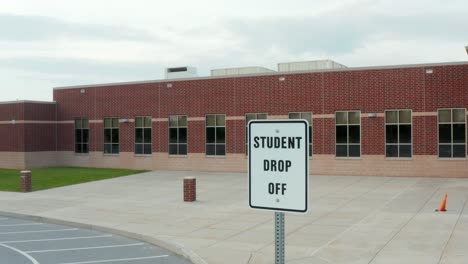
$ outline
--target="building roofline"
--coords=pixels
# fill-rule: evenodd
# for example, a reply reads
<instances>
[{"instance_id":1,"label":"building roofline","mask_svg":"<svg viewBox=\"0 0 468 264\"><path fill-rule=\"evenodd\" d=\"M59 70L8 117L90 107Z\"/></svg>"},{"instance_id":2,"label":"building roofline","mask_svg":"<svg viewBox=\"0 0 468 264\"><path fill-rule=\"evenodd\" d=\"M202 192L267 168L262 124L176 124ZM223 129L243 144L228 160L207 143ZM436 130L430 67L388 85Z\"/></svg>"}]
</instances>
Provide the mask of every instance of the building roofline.
<instances>
[{"instance_id":1,"label":"building roofline","mask_svg":"<svg viewBox=\"0 0 468 264\"><path fill-rule=\"evenodd\" d=\"M174 82L198 80L220 79L233 78L240 78L262 76L278 76L296 74L312 73L333 72L361 71L364 70L375 70L398 69L429 67L453 66L462 65L468 65L468 61L457 61L455 62L427 63L421 64L411 64L395 65L375 66L355 67L324 69L302 71L284 72L279 72L277 71L260 73L232 75L191 77L189 78L165 79L148 80L138 81L122 82L108 83L92 84L58 87L54 87L53 90L77 89L82 88L93 88L111 86L117 86L137 84L160 83Z\"/></svg>"},{"instance_id":2,"label":"building roofline","mask_svg":"<svg viewBox=\"0 0 468 264\"><path fill-rule=\"evenodd\" d=\"M347 66L341 63L331 59L319 59L317 60L298 61L294 61L282 62L278 62L277 65L283 64L306 63L323 62L333 62L337 64L343 65L343 66L347 67Z\"/></svg>"},{"instance_id":3,"label":"building roofline","mask_svg":"<svg viewBox=\"0 0 468 264\"><path fill-rule=\"evenodd\" d=\"M19 104L26 103L43 104L56 104L56 102L54 101L43 101L25 100L17 100L15 101L0 101L0 104Z\"/></svg>"},{"instance_id":4,"label":"building roofline","mask_svg":"<svg viewBox=\"0 0 468 264\"><path fill-rule=\"evenodd\" d=\"M277 71L266 67L260 66L245 66L241 67L234 67L220 68L216 68L209 70L211 71L220 70L237 69L254 68L259 68L266 69L272 72L277 72ZM214 76L210 76L208 77L212 77ZM246 74L241 74L244 75ZM235 76L237 75L232 75Z\"/></svg>"}]
</instances>

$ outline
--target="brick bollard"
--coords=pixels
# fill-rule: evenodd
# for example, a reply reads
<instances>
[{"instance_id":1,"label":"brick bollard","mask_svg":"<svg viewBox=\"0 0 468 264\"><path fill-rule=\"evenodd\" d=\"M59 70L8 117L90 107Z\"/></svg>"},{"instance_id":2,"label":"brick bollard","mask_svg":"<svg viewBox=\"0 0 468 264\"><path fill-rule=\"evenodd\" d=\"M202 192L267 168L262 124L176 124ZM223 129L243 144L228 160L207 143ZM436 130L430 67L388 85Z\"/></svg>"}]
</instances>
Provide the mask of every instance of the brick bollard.
<instances>
[{"instance_id":1,"label":"brick bollard","mask_svg":"<svg viewBox=\"0 0 468 264\"><path fill-rule=\"evenodd\" d=\"M27 170L19 172L21 173L21 192L31 192L32 190L31 171Z\"/></svg>"},{"instance_id":2,"label":"brick bollard","mask_svg":"<svg viewBox=\"0 0 468 264\"><path fill-rule=\"evenodd\" d=\"M191 202L196 201L196 178L194 177L185 177L184 180L184 202Z\"/></svg>"}]
</instances>

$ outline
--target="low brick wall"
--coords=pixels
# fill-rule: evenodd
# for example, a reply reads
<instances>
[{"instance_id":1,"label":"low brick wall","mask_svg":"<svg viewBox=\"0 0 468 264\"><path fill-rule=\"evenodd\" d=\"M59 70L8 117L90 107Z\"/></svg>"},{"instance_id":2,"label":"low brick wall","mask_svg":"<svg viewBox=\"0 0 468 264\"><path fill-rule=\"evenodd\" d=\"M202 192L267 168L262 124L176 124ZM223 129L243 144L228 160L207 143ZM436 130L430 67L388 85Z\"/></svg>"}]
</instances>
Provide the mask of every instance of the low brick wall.
<instances>
[{"instance_id":1,"label":"low brick wall","mask_svg":"<svg viewBox=\"0 0 468 264\"><path fill-rule=\"evenodd\" d=\"M21 192L31 192L32 190L32 175L31 171L21 171L21 177L20 175L21 181Z\"/></svg>"},{"instance_id":2,"label":"low brick wall","mask_svg":"<svg viewBox=\"0 0 468 264\"><path fill-rule=\"evenodd\" d=\"M185 177L183 182L184 188L184 201L187 202L191 202L196 201L196 178L192 177Z\"/></svg>"}]
</instances>

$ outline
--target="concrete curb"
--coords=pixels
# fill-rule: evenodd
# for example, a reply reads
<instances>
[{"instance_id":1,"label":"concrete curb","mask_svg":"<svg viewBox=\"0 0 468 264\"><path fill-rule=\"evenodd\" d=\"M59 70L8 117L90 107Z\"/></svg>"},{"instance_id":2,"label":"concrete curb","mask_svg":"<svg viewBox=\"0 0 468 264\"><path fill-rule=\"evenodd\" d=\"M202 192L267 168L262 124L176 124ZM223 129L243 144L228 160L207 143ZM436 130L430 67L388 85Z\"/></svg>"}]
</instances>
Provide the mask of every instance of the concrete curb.
<instances>
[{"instance_id":1,"label":"concrete curb","mask_svg":"<svg viewBox=\"0 0 468 264\"><path fill-rule=\"evenodd\" d=\"M31 215L1 211L0 212L0 216L11 217L27 220L46 223L62 225L74 227L105 232L125 237L142 241L165 249L172 252L177 255L182 256L189 260L194 264L209 264L199 256L193 251L180 244L173 241L165 241L157 238L136 233L130 232L108 227L105 227L64 220L57 219L40 216Z\"/></svg>"}]
</instances>

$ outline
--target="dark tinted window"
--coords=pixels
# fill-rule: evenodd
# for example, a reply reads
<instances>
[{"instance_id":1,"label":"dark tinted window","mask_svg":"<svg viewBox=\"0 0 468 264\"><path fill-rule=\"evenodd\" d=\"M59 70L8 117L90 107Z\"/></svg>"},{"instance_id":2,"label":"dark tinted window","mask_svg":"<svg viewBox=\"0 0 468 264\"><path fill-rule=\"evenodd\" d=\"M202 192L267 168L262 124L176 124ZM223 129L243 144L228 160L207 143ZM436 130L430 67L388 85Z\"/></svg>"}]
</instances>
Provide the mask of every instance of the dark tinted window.
<instances>
[{"instance_id":1,"label":"dark tinted window","mask_svg":"<svg viewBox=\"0 0 468 264\"><path fill-rule=\"evenodd\" d=\"M386 145L386 157L398 157L398 145Z\"/></svg>"},{"instance_id":2,"label":"dark tinted window","mask_svg":"<svg viewBox=\"0 0 468 264\"><path fill-rule=\"evenodd\" d=\"M346 126L337 126L336 129L336 143L348 143L347 140L348 140L347 133L348 127Z\"/></svg>"},{"instance_id":3,"label":"dark tinted window","mask_svg":"<svg viewBox=\"0 0 468 264\"><path fill-rule=\"evenodd\" d=\"M118 154L119 152L119 119L117 118L104 118L103 125L104 123L104 153L109 154Z\"/></svg>"},{"instance_id":4,"label":"dark tinted window","mask_svg":"<svg viewBox=\"0 0 468 264\"><path fill-rule=\"evenodd\" d=\"M135 154L152 154L152 118L149 116L141 116L135 118Z\"/></svg>"},{"instance_id":5,"label":"dark tinted window","mask_svg":"<svg viewBox=\"0 0 468 264\"><path fill-rule=\"evenodd\" d=\"M449 158L452 157L451 145L439 145L439 157L445 158Z\"/></svg>"},{"instance_id":6,"label":"dark tinted window","mask_svg":"<svg viewBox=\"0 0 468 264\"><path fill-rule=\"evenodd\" d=\"M360 126L352 125L353 126L349 126L349 143L360 143Z\"/></svg>"},{"instance_id":7,"label":"dark tinted window","mask_svg":"<svg viewBox=\"0 0 468 264\"><path fill-rule=\"evenodd\" d=\"M348 153L347 155L347 145L337 145L336 148L336 156L339 157L347 157Z\"/></svg>"},{"instance_id":8,"label":"dark tinted window","mask_svg":"<svg viewBox=\"0 0 468 264\"><path fill-rule=\"evenodd\" d=\"M89 151L88 145L89 143L89 121L90 120L81 118L75 120L75 153L88 153Z\"/></svg>"},{"instance_id":9,"label":"dark tinted window","mask_svg":"<svg viewBox=\"0 0 468 264\"><path fill-rule=\"evenodd\" d=\"M187 155L187 127L188 125L187 120L187 116L183 115L170 115L169 118L169 155Z\"/></svg>"},{"instance_id":10,"label":"dark tinted window","mask_svg":"<svg viewBox=\"0 0 468 264\"><path fill-rule=\"evenodd\" d=\"M440 158L466 158L466 110L461 108L459 109L442 109L438 110L438 132L439 154Z\"/></svg>"},{"instance_id":11,"label":"dark tinted window","mask_svg":"<svg viewBox=\"0 0 468 264\"><path fill-rule=\"evenodd\" d=\"M387 125L386 128L386 143L398 143L398 125Z\"/></svg>"},{"instance_id":12,"label":"dark tinted window","mask_svg":"<svg viewBox=\"0 0 468 264\"><path fill-rule=\"evenodd\" d=\"M411 125L399 125L399 143L411 143Z\"/></svg>"},{"instance_id":13,"label":"dark tinted window","mask_svg":"<svg viewBox=\"0 0 468 264\"><path fill-rule=\"evenodd\" d=\"M207 127L206 130L206 142L209 143L215 143L215 131L216 131L215 127Z\"/></svg>"},{"instance_id":14,"label":"dark tinted window","mask_svg":"<svg viewBox=\"0 0 468 264\"><path fill-rule=\"evenodd\" d=\"M207 115L205 120L206 132L206 138L205 143L206 151L206 155L225 155L225 139L226 127L225 129L226 124L225 115Z\"/></svg>"},{"instance_id":15,"label":"dark tinted window","mask_svg":"<svg viewBox=\"0 0 468 264\"><path fill-rule=\"evenodd\" d=\"M386 158L410 158L412 155L412 114L411 110L386 110L385 113L385 140Z\"/></svg>"},{"instance_id":16,"label":"dark tinted window","mask_svg":"<svg viewBox=\"0 0 468 264\"><path fill-rule=\"evenodd\" d=\"M466 141L466 135L465 124L453 124L453 143L465 143Z\"/></svg>"},{"instance_id":17,"label":"dark tinted window","mask_svg":"<svg viewBox=\"0 0 468 264\"><path fill-rule=\"evenodd\" d=\"M449 124L443 124L439 125L439 143L451 143L452 141L452 134L451 125Z\"/></svg>"},{"instance_id":18,"label":"dark tinted window","mask_svg":"<svg viewBox=\"0 0 468 264\"><path fill-rule=\"evenodd\" d=\"M361 140L360 111L350 111L348 112L336 112L335 118L336 130L335 128L336 146L336 157L360 157L360 153L361 149L360 144Z\"/></svg>"},{"instance_id":19,"label":"dark tinted window","mask_svg":"<svg viewBox=\"0 0 468 264\"><path fill-rule=\"evenodd\" d=\"M412 146L410 145L399 145L399 153L400 157L411 157L412 155Z\"/></svg>"},{"instance_id":20,"label":"dark tinted window","mask_svg":"<svg viewBox=\"0 0 468 264\"><path fill-rule=\"evenodd\" d=\"M349 157L360 157L360 145L349 145Z\"/></svg>"},{"instance_id":21,"label":"dark tinted window","mask_svg":"<svg viewBox=\"0 0 468 264\"><path fill-rule=\"evenodd\" d=\"M464 158L466 155L466 145L453 145L453 157L458 158Z\"/></svg>"}]
</instances>

